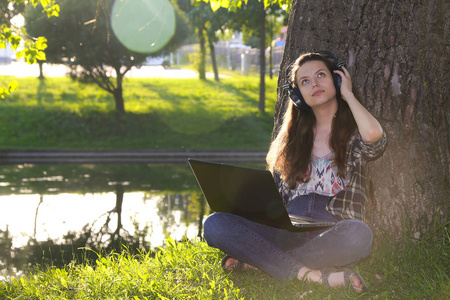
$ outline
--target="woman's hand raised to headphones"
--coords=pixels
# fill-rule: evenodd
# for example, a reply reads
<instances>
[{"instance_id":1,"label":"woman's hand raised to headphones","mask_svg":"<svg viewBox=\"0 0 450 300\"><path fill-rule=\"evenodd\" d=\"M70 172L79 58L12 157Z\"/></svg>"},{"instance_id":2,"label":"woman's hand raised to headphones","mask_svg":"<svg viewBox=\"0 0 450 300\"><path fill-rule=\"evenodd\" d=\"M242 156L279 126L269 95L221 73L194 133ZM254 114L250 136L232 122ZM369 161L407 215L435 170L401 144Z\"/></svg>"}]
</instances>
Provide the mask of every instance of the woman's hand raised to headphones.
<instances>
[{"instance_id":1,"label":"woman's hand raised to headphones","mask_svg":"<svg viewBox=\"0 0 450 300\"><path fill-rule=\"evenodd\" d=\"M348 104L357 124L358 129L364 141L371 143L378 141L382 136L383 130L380 124L372 114L365 109L355 97L352 91L352 83L350 75L347 69L343 66L343 71L336 70L333 72L340 75L342 80L341 83L341 93L342 97Z\"/></svg>"},{"instance_id":2,"label":"woman's hand raised to headphones","mask_svg":"<svg viewBox=\"0 0 450 300\"><path fill-rule=\"evenodd\" d=\"M337 70L332 71L340 76L341 78L341 84L340 88L342 97L346 102L351 96L353 96L352 88L352 84L351 77L349 71L344 67L346 66L341 67L343 71Z\"/></svg>"}]
</instances>

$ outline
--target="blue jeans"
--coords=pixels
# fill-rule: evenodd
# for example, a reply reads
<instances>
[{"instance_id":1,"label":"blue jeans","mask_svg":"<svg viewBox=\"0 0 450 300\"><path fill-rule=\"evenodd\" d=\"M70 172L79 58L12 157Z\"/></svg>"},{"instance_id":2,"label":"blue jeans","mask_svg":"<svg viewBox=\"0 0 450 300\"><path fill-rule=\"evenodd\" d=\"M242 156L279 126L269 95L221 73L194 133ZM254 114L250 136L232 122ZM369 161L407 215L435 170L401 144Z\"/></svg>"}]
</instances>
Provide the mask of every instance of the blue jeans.
<instances>
[{"instance_id":1,"label":"blue jeans","mask_svg":"<svg viewBox=\"0 0 450 300\"><path fill-rule=\"evenodd\" d=\"M236 259L254 266L280 280L289 279L296 277L300 269L305 266L314 269L320 269L326 267L341 267L355 264L360 260L371 253L372 243L372 230L364 223L357 220L337 220L325 209L330 197L313 194L293 199L287 206L288 213L320 219L338 221L333 227L315 230L298 232L291 232L257 223L235 215L223 213L214 213L205 220L204 227L204 237L209 246L217 248Z\"/></svg>"}]
</instances>

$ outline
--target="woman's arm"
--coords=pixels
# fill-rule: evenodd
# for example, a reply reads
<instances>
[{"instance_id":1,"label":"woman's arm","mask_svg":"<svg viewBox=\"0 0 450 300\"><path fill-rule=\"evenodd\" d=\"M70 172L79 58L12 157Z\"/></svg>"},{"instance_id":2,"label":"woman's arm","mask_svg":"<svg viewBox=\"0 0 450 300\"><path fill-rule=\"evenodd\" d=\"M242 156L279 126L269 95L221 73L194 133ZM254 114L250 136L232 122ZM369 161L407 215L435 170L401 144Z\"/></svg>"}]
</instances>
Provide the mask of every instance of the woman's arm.
<instances>
[{"instance_id":1,"label":"woman's arm","mask_svg":"<svg viewBox=\"0 0 450 300\"><path fill-rule=\"evenodd\" d=\"M352 91L352 83L350 75L348 71L345 67L341 68L345 71L343 72L338 70L334 71L336 73L340 75L342 79L341 86L341 93L342 97L348 104L351 110L357 124L358 129L361 136L365 142L372 143L377 142L382 136L383 130L380 124L376 118L361 105L354 95Z\"/></svg>"}]
</instances>

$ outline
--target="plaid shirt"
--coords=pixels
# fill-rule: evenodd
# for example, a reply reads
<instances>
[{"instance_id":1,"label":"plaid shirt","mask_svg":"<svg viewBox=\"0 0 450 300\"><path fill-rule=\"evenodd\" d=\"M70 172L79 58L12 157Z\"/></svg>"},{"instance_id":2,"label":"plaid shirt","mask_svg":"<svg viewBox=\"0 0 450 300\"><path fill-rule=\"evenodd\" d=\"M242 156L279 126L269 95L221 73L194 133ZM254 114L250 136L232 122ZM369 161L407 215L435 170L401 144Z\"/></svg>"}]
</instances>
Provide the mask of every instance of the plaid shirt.
<instances>
[{"instance_id":1,"label":"plaid shirt","mask_svg":"<svg viewBox=\"0 0 450 300\"><path fill-rule=\"evenodd\" d=\"M345 189L337 193L330 201L327 206L327 210L333 215L339 219L353 219L364 220L365 213L366 193L365 195L366 163L367 161L375 158L382 153L386 146L387 142L387 137L384 131L381 139L374 143L370 143L364 142L358 131L352 137L349 142L347 150L347 166L346 171L348 183ZM294 190L289 189L282 179L276 173L274 178L282 197L286 204L291 201Z\"/></svg>"}]
</instances>

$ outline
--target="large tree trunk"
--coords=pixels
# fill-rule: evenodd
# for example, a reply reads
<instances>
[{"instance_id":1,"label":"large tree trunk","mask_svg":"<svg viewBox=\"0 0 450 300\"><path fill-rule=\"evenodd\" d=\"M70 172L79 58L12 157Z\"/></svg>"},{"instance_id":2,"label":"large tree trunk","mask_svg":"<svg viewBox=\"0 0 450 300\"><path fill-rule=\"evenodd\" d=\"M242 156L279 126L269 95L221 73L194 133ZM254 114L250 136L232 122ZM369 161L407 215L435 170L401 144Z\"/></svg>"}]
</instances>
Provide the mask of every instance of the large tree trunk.
<instances>
[{"instance_id":1,"label":"large tree trunk","mask_svg":"<svg viewBox=\"0 0 450 300\"><path fill-rule=\"evenodd\" d=\"M346 63L352 76L354 92L362 104L379 119L388 135L388 146L383 156L371 164L369 170L367 221L378 234L385 230L398 239L405 225L415 233L425 232L435 225L449 220L450 178L450 139L449 70L450 2L446 0L418 0L340 1L332 4L327 0L294 0L290 13L288 34L282 66L284 70L301 52L316 50L330 50ZM278 128L288 96L280 89L286 79L283 73L279 78L278 100L276 108L274 134Z\"/></svg>"},{"instance_id":2,"label":"large tree trunk","mask_svg":"<svg viewBox=\"0 0 450 300\"><path fill-rule=\"evenodd\" d=\"M260 89L259 106L259 110L264 114L265 108L265 52L265 44L266 40L265 23L266 14L263 1L260 1L259 4L258 15L258 19L260 35L259 45L260 55Z\"/></svg>"}]
</instances>

